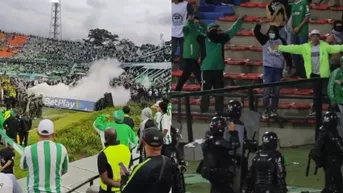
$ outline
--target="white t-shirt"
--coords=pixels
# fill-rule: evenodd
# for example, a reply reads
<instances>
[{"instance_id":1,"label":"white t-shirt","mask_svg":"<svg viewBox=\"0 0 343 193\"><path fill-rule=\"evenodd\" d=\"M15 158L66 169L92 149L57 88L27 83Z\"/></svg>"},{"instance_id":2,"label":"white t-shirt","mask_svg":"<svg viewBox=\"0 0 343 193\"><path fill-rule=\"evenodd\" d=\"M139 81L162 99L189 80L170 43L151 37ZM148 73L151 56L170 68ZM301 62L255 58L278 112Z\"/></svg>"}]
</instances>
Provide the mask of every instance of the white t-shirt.
<instances>
[{"instance_id":1,"label":"white t-shirt","mask_svg":"<svg viewBox=\"0 0 343 193\"><path fill-rule=\"evenodd\" d=\"M312 73L318 75L320 74L320 46L318 45L316 46L312 46L311 61L312 59Z\"/></svg>"},{"instance_id":2,"label":"white t-shirt","mask_svg":"<svg viewBox=\"0 0 343 193\"><path fill-rule=\"evenodd\" d=\"M159 126L160 123L159 122L161 118L161 112L157 112L154 117L154 119L155 125Z\"/></svg>"},{"instance_id":3,"label":"white t-shirt","mask_svg":"<svg viewBox=\"0 0 343 193\"><path fill-rule=\"evenodd\" d=\"M11 179L7 174L1 173L0 174L0 192L3 193L13 193L13 183Z\"/></svg>"},{"instance_id":4,"label":"white t-shirt","mask_svg":"<svg viewBox=\"0 0 343 193\"><path fill-rule=\"evenodd\" d=\"M170 128L171 128L171 121L169 116L167 115L169 114L163 114L160 118L158 125L158 127L163 133L163 130L167 129L168 131L164 138L164 144L169 145L167 144L171 144L172 140Z\"/></svg>"},{"instance_id":5,"label":"white t-shirt","mask_svg":"<svg viewBox=\"0 0 343 193\"><path fill-rule=\"evenodd\" d=\"M183 27L187 19L187 8L188 2L186 1L182 1L184 2L176 3L178 4L172 3L172 37L180 38L183 37Z\"/></svg>"}]
</instances>

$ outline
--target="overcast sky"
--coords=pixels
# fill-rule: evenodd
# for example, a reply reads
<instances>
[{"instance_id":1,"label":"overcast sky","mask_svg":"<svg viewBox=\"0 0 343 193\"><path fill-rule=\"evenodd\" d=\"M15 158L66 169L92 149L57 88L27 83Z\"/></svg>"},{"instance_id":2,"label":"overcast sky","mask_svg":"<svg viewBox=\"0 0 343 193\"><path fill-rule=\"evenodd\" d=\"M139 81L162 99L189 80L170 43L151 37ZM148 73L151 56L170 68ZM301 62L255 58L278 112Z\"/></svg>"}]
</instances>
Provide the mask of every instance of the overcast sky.
<instances>
[{"instance_id":1,"label":"overcast sky","mask_svg":"<svg viewBox=\"0 0 343 193\"><path fill-rule=\"evenodd\" d=\"M170 40L171 24L171 0L62 0L62 25L63 39L71 39L75 40L79 39L86 38L89 29L100 28L106 29L111 32L117 34L121 37L130 39L137 44L148 43L160 43L160 33L164 34L164 40ZM51 5L50 0L1 0L0 13L0 29L5 31L18 32L43 36L48 36L49 32Z\"/></svg>"}]
</instances>

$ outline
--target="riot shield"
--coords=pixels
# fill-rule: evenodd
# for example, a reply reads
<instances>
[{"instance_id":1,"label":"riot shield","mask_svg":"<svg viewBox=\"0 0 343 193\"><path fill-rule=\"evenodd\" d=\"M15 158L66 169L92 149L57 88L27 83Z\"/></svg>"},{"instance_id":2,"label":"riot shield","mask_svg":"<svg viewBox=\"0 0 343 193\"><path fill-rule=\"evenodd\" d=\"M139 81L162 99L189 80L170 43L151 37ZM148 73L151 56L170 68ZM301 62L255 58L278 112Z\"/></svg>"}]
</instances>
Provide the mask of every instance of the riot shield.
<instances>
[{"instance_id":1,"label":"riot shield","mask_svg":"<svg viewBox=\"0 0 343 193\"><path fill-rule=\"evenodd\" d=\"M241 147L236 150L236 156L239 156L243 157L242 158L240 162L241 164L236 166L235 176L233 185L233 189L235 193L240 193L241 191L242 179L243 181L244 175L243 177L241 172L246 173L246 168L242 168L242 166L246 165L246 159L248 162L248 168L251 164L251 161L254 155L250 154L249 158L245 159L243 158L248 155L246 155L242 156L243 152L243 148L244 140L243 142L244 134L244 127L246 131L248 139L252 139L253 136L256 131L256 140L258 140L260 124L260 114L256 112L247 110L244 110L240 119L244 124L245 125L236 125L236 130L238 131L240 143L241 143ZM224 136L225 139L229 139L230 137L229 133L225 131ZM248 154L248 149L245 153ZM245 175L247 174L242 174Z\"/></svg>"}]
</instances>

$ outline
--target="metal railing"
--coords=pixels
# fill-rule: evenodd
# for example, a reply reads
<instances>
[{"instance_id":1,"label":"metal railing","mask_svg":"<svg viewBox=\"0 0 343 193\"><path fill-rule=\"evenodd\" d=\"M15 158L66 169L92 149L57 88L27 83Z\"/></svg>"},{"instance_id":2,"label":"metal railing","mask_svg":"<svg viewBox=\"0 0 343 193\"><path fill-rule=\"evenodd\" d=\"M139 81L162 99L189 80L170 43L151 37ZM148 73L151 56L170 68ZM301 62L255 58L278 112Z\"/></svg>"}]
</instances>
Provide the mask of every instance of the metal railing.
<instances>
[{"instance_id":1,"label":"metal railing","mask_svg":"<svg viewBox=\"0 0 343 193\"><path fill-rule=\"evenodd\" d=\"M67 191L66 193L71 193L77 190L87 184L89 184L89 187L93 185L94 183L94 179L95 181L98 177L99 179L99 175L96 175L84 181L75 187Z\"/></svg>"},{"instance_id":2,"label":"metal railing","mask_svg":"<svg viewBox=\"0 0 343 193\"><path fill-rule=\"evenodd\" d=\"M96 175L82 182L78 185L71 189L66 192L67 193L72 193L76 191L80 188L88 184L89 184L89 188L90 187L94 184L94 180L98 179L100 177L99 174ZM132 162L138 161L137 160L141 157L138 157L134 159L133 160Z\"/></svg>"},{"instance_id":3,"label":"metal railing","mask_svg":"<svg viewBox=\"0 0 343 193\"><path fill-rule=\"evenodd\" d=\"M242 96L242 94L233 93L233 92L243 90L247 90L248 106L250 111L256 111L257 103L256 97L257 98L262 96L254 93L254 89L260 88L288 86L292 85L307 84L311 83L317 85L315 86L321 89L315 89L315 93L313 93L313 97L299 96L286 96L282 98L286 98L297 99L295 98L310 99L316 97L315 103L316 108L315 111L316 115L315 120L316 121L315 128L315 137L317 137L318 130L321 125L322 119L322 106L324 97L323 96L321 87L327 86L323 83L327 81L327 78L314 78L310 79L306 79L290 81L283 81L271 83L267 83L250 85L240 86L229 88L218 89L210 90L206 90L194 92L171 92L170 94L171 98L178 98L178 110L177 112L179 120L182 116L181 107L181 98L184 98L185 111L185 115L187 124L188 142L194 141L192 124L193 119L191 111L190 97L207 95L214 96L218 96L233 97Z\"/></svg>"}]
</instances>

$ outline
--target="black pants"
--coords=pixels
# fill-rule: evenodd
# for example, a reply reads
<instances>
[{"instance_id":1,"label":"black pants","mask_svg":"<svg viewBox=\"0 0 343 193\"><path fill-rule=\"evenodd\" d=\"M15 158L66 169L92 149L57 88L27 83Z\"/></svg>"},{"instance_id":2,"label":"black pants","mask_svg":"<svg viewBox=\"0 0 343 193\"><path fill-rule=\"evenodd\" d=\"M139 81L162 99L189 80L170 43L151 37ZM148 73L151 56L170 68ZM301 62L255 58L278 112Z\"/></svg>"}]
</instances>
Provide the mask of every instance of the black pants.
<instances>
[{"instance_id":1,"label":"black pants","mask_svg":"<svg viewBox=\"0 0 343 193\"><path fill-rule=\"evenodd\" d=\"M209 90L213 88L216 89L224 88L223 70L214 70L212 71L203 71L202 74L202 90ZM210 101L210 97L209 95L205 95L201 97L201 102L200 106L201 112L208 112L209 110ZM223 111L224 107L224 97L222 96L215 96L215 111L218 113Z\"/></svg>"},{"instance_id":2,"label":"black pants","mask_svg":"<svg viewBox=\"0 0 343 193\"><path fill-rule=\"evenodd\" d=\"M211 183L211 188L210 193L233 193L232 185L229 183Z\"/></svg>"},{"instance_id":3,"label":"black pants","mask_svg":"<svg viewBox=\"0 0 343 193\"><path fill-rule=\"evenodd\" d=\"M279 189L275 186L259 185L261 186L256 185L254 191L254 193L267 193L265 192L274 193L279 193Z\"/></svg>"},{"instance_id":4,"label":"black pants","mask_svg":"<svg viewBox=\"0 0 343 193\"><path fill-rule=\"evenodd\" d=\"M313 83L313 88L312 86L313 90L313 101L312 110L311 108L312 112L316 112L316 96L315 96L318 91L322 89L323 88L319 88L317 84L315 83L317 82ZM311 73L310 78L317 78L321 76L316 74Z\"/></svg>"},{"instance_id":5,"label":"black pants","mask_svg":"<svg viewBox=\"0 0 343 193\"><path fill-rule=\"evenodd\" d=\"M19 133L20 143L22 145L27 146L28 140L28 136L29 132L21 132Z\"/></svg>"},{"instance_id":6,"label":"black pants","mask_svg":"<svg viewBox=\"0 0 343 193\"><path fill-rule=\"evenodd\" d=\"M180 47L180 54L179 69L182 70L183 70L184 64L182 56L183 50L183 45L184 39L183 37L179 38L175 37L172 37L172 59L173 59L177 56L175 55L177 50L178 46Z\"/></svg>"},{"instance_id":7,"label":"black pants","mask_svg":"<svg viewBox=\"0 0 343 193\"><path fill-rule=\"evenodd\" d=\"M322 189L322 193L334 193L332 192L342 193L343 191L343 184L341 168L342 161L340 157L338 156L331 156L326 159L326 162L323 168L325 177L325 185L323 191Z\"/></svg>"},{"instance_id":8,"label":"black pants","mask_svg":"<svg viewBox=\"0 0 343 193\"><path fill-rule=\"evenodd\" d=\"M184 69L182 74L178 81L175 91L181 91L182 89L182 88L189 78L190 78L192 72L195 76L195 77L199 84L201 84L201 78L200 65L199 65L197 60L195 59L184 59Z\"/></svg>"}]
</instances>

